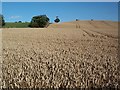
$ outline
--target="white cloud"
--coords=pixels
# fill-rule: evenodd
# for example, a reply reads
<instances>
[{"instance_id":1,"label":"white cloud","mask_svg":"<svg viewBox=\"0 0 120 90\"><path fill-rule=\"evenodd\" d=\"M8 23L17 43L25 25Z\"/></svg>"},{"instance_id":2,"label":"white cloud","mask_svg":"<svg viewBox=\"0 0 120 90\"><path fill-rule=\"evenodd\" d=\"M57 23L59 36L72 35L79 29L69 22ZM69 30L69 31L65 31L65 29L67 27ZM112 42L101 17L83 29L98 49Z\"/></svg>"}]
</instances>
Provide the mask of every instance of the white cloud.
<instances>
[{"instance_id":1,"label":"white cloud","mask_svg":"<svg viewBox=\"0 0 120 90\"><path fill-rule=\"evenodd\" d=\"M21 16L10 16L10 19L17 19L21 18Z\"/></svg>"}]
</instances>

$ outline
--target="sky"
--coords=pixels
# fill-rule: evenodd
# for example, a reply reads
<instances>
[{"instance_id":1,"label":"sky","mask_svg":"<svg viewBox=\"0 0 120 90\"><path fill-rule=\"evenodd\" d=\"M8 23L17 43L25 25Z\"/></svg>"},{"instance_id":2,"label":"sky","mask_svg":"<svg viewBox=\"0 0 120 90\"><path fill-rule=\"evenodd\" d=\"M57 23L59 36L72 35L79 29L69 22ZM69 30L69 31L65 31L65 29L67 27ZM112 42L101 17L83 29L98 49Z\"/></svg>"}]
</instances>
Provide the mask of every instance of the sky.
<instances>
[{"instance_id":1,"label":"sky","mask_svg":"<svg viewBox=\"0 0 120 90\"><path fill-rule=\"evenodd\" d=\"M0 0L3 2L119 2L119 0Z\"/></svg>"},{"instance_id":2,"label":"sky","mask_svg":"<svg viewBox=\"0 0 120 90\"><path fill-rule=\"evenodd\" d=\"M6 22L10 22L21 21L25 22L25 21L29 22L33 16L41 15L45 15L44 14L48 16L50 20L50 22L54 22L56 16L59 16L59 18L61 21L62 22L72 21L76 19L83 20L88 20L92 19L97 20L107 20L118 21L118 3L116 2L2 2L2 13L4 16Z\"/></svg>"}]
</instances>

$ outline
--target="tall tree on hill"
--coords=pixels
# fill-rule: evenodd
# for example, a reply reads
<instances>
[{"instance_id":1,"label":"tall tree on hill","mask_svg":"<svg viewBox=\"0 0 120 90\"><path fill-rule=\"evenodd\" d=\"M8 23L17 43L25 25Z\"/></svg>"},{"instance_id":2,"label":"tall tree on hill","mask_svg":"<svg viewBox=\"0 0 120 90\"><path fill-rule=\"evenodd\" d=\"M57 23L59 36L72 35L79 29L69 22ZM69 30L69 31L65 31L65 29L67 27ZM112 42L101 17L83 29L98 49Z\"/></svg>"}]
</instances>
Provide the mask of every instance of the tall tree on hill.
<instances>
[{"instance_id":1,"label":"tall tree on hill","mask_svg":"<svg viewBox=\"0 0 120 90\"><path fill-rule=\"evenodd\" d=\"M0 14L0 27L4 26L5 24L4 16Z\"/></svg>"},{"instance_id":2,"label":"tall tree on hill","mask_svg":"<svg viewBox=\"0 0 120 90\"><path fill-rule=\"evenodd\" d=\"M58 16L55 17L57 18L53 21L56 23L60 22L60 18L59 20Z\"/></svg>"}]
</instances>

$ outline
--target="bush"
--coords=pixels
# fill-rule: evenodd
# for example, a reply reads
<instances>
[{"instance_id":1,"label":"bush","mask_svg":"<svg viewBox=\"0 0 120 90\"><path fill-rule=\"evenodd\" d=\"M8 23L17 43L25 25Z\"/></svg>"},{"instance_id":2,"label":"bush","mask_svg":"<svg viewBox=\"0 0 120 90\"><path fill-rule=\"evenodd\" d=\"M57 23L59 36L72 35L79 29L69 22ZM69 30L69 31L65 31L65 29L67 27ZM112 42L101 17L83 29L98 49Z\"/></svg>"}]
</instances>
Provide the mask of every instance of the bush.
<instances>
[{"instance_id":1,"label":"bush","mask_svg":"<svg viewBox=\"0 0 120 90\"><path fill-rule=\"evenodd\" d=\"M93 19L90 20L93 21Z\"/></svg>"},{"instance_id":2,"label":"bush","mask_svg":"<svg viewBox=\"0 0 120 90\"><path fill-rule=\"evenodd\" d=\"M18 21L18 23L22 23L22 21Z\"/></svg>"},{"instance_id":3,"label":"bush","mask_svg":"<svg viewBox=\"0 0 120 90\"><path fill-rule=\"evenodd\" d=\"M79 21L79 19L76 19L76 21Z\"/></svg>"},{"instance_id":4,"label":"bush","mask_svg":"<svg viewBox=\"0 0 120 90\"><path fill-rule=\"evenodd\" d=\"M39 27L43 28L48 26L49 24L49 18L45 15L41 15L39 16L34 16L31 21L29 25L29 27L34 27L39 28Z\"/></svg>"},{"instance_id":5,"label":"bush","mask_svg":"<svg viewBox=\"0 0 120 90\"><path fill-rule=\"evenodd\" d=\"M5 25L5 21L3 15L0 15L0 27L4 26Z\"/></svg>"},{"instance_id":6,"label":"bush","mask_svg":"<svg viewBox=\"0 0 120 90\"><path fill-rule=\"evenodd\" d=\"M55 17L57 18L53 21L57 23L60 22L60 18L59 20L58 16Z\"/></svg>"}]
</instances>

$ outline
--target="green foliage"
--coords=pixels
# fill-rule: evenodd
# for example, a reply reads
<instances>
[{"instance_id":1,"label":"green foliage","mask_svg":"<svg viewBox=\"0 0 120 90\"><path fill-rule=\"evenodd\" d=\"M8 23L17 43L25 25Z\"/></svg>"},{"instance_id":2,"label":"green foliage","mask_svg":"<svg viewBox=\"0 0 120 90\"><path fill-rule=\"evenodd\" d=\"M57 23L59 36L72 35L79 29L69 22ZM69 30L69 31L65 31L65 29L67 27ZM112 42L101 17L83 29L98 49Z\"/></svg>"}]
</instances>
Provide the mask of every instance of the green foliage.
<instances>
[{"instance_id":1,"label":"green foliage","mask_svg":"<svg viewBox=\"0 0 120 90\"><path fill-rule=\"evenodd\" d=\"M37 22L33 22L35 23L31 23L30 22L29 27L34 27L38 28L39 26Z\"/></svg>"},{"instance_id":2,"label":"green foliage","mask_svg":"<svg viewBox=\"0 0 120 90\"><path fill-rule=\"evenodd\" d=\"M29 23L27 22L23 23L22 21L22 23L12 22L6 22L6 24L2 27L5 28L28 28Z\"/></svg>"},{"instance_id":3,"label":"green foliage","mask_svg":"<svg viewBox=\"0 0 120 90\"><path fill-rule=\"evenodd\" d=\"M18 21L18 23L22 23L22 21Z\"/></svg>"},{"instance_id":4,"label":"green foliage","mask_svg":"<svg viewBox=\"0 0 120 90\"><path fill-rule=\"evenodd\" d=\"M45 15L41 15L39 16L34 16L31 21L29 25L29 27L34 27L39 28L39 27L43 28L48 26L49 24L49 18Z\"/></svg>"},{"instance_id":5,"label":"green foliage","mask_svg":"<svg viewBox=\"0 0 120 90\"><path fill-rule=\"evenodd\" d=\"M4 26L5 25L5 21L3 15L0 15L0 27Z\"/></svg>"}]
</instances>

